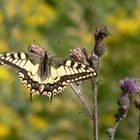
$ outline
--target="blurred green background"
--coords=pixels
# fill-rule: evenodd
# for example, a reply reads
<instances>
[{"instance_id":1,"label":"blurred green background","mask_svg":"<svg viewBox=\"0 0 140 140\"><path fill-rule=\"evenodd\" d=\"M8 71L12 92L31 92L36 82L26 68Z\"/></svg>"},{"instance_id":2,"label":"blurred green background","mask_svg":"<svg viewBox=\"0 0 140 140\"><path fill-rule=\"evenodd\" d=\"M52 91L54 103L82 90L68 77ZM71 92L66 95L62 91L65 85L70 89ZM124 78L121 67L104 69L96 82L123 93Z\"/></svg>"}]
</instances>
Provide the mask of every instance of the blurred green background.
<instances>
[{"instance_id":1,"label":"blurred green background","mask_svg":"<svg viewBox=\"0 0 140 140\"><path fill-rule=\"evenodd\" d=\"M85 48L90 55L94 45L93 33L96 27L102 27L107 26L111 34L104 42L106 46L106 52L101 61L100 76L98 99L99 133L99 140L107 140L108 138L105 132L108 127L112 127L114 120L114 115L117 110L117 98L121 92L118 86L118 80L126 76L139 78L140 74L140 22L140 0L107 0L41 0L0 0L0 52L11 51L27 51L28 45L35 42L46 49L52 52L58 56L62 56L68 58L70 49L78 47ZM92 140L93 138L92 122L78 99L70 88L67 88L63 93L56 96L51 104L48 103L48 97L35 95L32 102L29 101L29 92L26 87L22 86L14 70L1 66L0 71L0 140L81 140ZM127 119L121 122L116 134L116 140L131 140L135 139L138 131L138 113L134 107L134 105L131 105ZM89 81L85 81L82 87L89 104L92 108L92 99L91 88Z\"/></svg>"}]
</instances>

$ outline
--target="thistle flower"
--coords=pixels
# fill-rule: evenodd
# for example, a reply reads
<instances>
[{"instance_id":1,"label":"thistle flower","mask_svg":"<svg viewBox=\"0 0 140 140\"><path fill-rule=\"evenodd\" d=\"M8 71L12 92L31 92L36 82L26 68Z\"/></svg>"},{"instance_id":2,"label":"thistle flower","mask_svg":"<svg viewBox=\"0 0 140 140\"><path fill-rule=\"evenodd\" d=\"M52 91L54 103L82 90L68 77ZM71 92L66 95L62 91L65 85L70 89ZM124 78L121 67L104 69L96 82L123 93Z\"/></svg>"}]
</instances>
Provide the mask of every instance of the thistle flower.
<instances>
[{"instance_id":1,"label":"thistle flower","mask_svg":"<svg viewBox=\"0 0 140 140\"><path fill-rule=\"evenodd\" d=\"M44 56L45 54L45 52L42 48L35 44L31 44L31 46L30 44L28 48L29 52L36 54L40 56Z\"/></svg>"},{"instance_id":2,"label":"thistle flower","mask_svg":"<svg viewBox=\"0 0 140 140\"><path fill-rule=\"evenodd\" d=\"M119 85L123 93L124 94L128 94L135 93L137 88L136 89L136 84L135 83L132 79L128 78L123 78L125 79L120 80Z\"/></svg>"},{"instance_id":3,"label":"thistle flower","mask_svg":"<svg viewBox=\"0 0 140 140\"><path fill-rule=\"evenodd\" d=\"M115 133L118 126L119 122L125 118L127 117L125 116L127 116L130 103L130 100L129 95L136 92L137 91L137 87L136 82L133 82L135 81L129 78L125 78L119 81L119 85L122 91L122 92L118 99L118 103L119 107L117 113L115 115L115 123L113 128L109 128L107 131L107 133L109 136L111 140L114 140Z\"/></svg>"},{"instance_id":4,"label":"thistle flower","mask_svg":"<svg viewBox=\"0 0 140 140\"><path fill-rule=\"evenodd\" d=\"M119 85L122 91L122 93L118 99L118 105L120 106L118 110L118 112L115 116L116 120L117 121L121 120L127 116L128 111L130 102L129 95L136 92L136 85L134 81L132 79L128 78L125 78L119 81Z\"/></svg>"},{"instance_id":5,"label":"thistle flower","mask_svg":"<svg viewBox=\"0 0 140 140\"><path fill-rule=\"evenodd\" d=\"M106 36L111 35L108 30L107 27L105 27L102 29L96 28L96 30L94 34L95 38L95 40L101 39L102 40L105 38L103 37L108 37Z\"/></svg>"},{"instance_id":6,"label":"thistle flower","mask_svg":"<svg viewBox=\"0 0 140 140\"><path fill-rule=\"evenodd\" d=\"M105 48L103 42L99 40L99 41L96 42L94 49L94 53L98 56L99 56L99 57L103 55L105 51Z\"/></svg>"},{"instance_id":7,"label":"thistle flower","mask_svg":"<svg viewBox=\"0 0 140 140\"><path fill-rule=\"evenodd\" d=\"M97 28L94 34L95 40L94 52L98 57L99 55L99 57L103 55L105 51L105 47L103 43L103 40L105 36L106 38L109 34L109 33L106 27L104 27L104 28L100 30L100 29Z\"/></svg>"},{"instance_id":8,"label":"thistle flower","mask_svg":"<svg viewBox=\"0 0 140 140\"><path fill-rule=\"evenodd\" d=\"M88 64L87 60L87 56L86 51L83 47L82 49L80 48L74 48L76 49L72 49L70 52L70 55L71 59L82 62L82 63L87 64Z\"/></svg>"}]
</instances>

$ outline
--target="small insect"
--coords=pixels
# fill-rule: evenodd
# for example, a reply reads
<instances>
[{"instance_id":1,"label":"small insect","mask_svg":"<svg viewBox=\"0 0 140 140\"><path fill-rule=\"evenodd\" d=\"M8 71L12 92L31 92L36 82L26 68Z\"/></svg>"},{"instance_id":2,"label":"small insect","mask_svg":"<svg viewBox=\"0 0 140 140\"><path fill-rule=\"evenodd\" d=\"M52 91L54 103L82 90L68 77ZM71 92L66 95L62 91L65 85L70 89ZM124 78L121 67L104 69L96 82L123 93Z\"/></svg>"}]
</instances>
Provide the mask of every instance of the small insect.
<instances>
[{"instance_id":1,"label":"small insect","mask_svg":"<svg viewBox=\"0 0 140 140\"><path fill-rule=\"evenodd\" d=\"M76 61L69 59L65 59L53 56L52 56L46 51L34 44L32 44L29 50L29 52L11 52L1 53L0 56L0 63L1 65L5 64L15 68L20 79L22 84L25 84L30 90L30 99L32 99L32 95L36 93L42 95L47 95L51 100L54 95L55 95L60 92L61 92L67 87L68 83L71 83L88 79L97 75L96 71L88 65L83 64L77 61Z\"/></svg>"}]
</instances>

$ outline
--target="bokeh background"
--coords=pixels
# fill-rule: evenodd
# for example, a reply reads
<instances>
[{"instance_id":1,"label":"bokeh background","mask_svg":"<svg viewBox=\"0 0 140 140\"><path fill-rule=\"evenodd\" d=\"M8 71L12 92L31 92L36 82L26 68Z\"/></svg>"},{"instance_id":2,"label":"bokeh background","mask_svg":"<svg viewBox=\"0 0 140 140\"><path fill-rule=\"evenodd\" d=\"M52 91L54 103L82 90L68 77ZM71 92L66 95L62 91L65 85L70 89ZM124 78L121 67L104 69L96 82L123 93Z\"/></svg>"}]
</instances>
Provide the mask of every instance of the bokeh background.
<instances>
[{"instance_id":1,"label":"bokeh background","mask_svg":"<svg viewBox=\"0 0 140 140\"><path fill-rule=\"evenodd\" d=\"M99 89L98 98L99 140L107 140L108 138L105 132L108 127L112 127L114 120L114 115L117 110L117 98L121 92L118 86L118 80L126 76L140 78L140 72L140 1L138 0L86 0L22 0L0 0L0 52L11 51L27 51L28 45L35 42L47 50L48 50L58 56L62 56L68 58L70 50L77 47L85 48L90 55L94 45L93 33L96 27L102 28L106 25L111 34L104 42L106 46L106 52L101 61ZM56 96L51 104L48 103L48 97L35 95L32 102L29 101L29 92L26 87L22 86L14 70L7 67L1 66L0 69L0 140L72 140L89 140L93 139L92 123L88 115L81 104L71 89L67 88L63 93ZM116 140L131 140L135 139L138 131L138 113L132 104L131 106L127 118L123 121L120 124L116 134ZM92 107L92 99L91 88L89 81L85 81L82 86L86 97L90 106Z\"/></svg>"}]
</instances>

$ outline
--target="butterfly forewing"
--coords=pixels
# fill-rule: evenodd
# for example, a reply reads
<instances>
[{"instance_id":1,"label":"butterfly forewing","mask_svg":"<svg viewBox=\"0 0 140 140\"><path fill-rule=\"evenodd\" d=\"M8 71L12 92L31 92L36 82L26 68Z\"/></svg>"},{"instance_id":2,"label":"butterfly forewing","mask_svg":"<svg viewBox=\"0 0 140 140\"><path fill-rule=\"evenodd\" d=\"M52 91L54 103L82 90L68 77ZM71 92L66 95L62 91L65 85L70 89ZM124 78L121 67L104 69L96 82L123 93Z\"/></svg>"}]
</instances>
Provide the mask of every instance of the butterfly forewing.
<instances>
[{"instance_id":1,"label":"butterfly forewing","mask_svg":"<svg viewBox=\"0 0 140 140\"><path fill-rule=\"evenodd\" d=\"M63 80L68 83L75 82L91 78L91 77L95 77L96 75L96 73L94 69L87 65L85 65L79 62L70 60L66 60L65 59L64 64L57 68L57 70L59 74L60 76L61 74L61 80Z\"/></svg>"},{"instance_id":2,"label":"butterfly forewing","mask_svg":"<svg viewBox=\"0 0 140 140\"><path fill-rule=\"evenodd\" d=\"M30 71L34 65L35 64L40 62L40 60L38 56L31 53L26 53L20 52L22 53L13 52L10 52L6 53L0 54L0 63L3 64L9 65L19 70L24 69L22 70L29 71Z\"/></svg>"}]
</instances>

